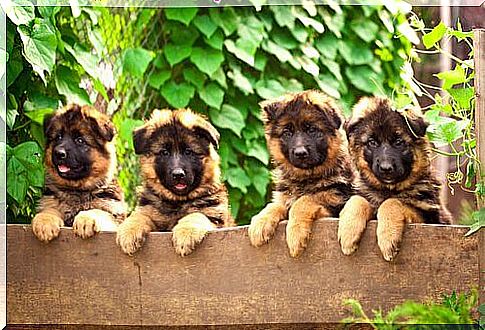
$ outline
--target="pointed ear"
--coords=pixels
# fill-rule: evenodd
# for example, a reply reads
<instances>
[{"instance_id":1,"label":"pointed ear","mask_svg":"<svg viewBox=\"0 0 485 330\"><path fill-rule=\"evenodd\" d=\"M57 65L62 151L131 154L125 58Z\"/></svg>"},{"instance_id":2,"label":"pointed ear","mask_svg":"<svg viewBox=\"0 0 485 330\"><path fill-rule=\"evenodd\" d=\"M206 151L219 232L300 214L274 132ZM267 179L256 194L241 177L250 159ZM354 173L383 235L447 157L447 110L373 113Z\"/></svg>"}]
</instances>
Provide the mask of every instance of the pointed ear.
<instances>
[{"instance_id":1,"label":"pointed ear","mask_svg":"<svg viewBox=\"0 0 485 330\"><path fill-rule=\"evenodd\" d=\"M217 150L219 147L220 135L218 131L208 122L204 120L201 124L200 122L195 129L196 134L203 138L207 139Z\"/></svg>"},{"instance_id":2,"label":"pointed ear","mask_svg":"<svg viewBox=\"0 0 485 330\"><path fill-rule=\"evenodd\" d=\"M114 125L109 119L107 120L99 118L97 119L90 117L89 119L91 126L94 130L96 134L106 141L110 142L113 138L116 133L116 130Z\"/></svg>"},{"instance_id":3,"label":"pointed ear","mask_svg":"<svg viewBox=\"0 0 485 330\"><path fill-rule=\"evenodd\" d=\"M149 143L147 133L147 128L144 126L138 128L133 131L133 141L134 149L136 154L143 154L147 152L148 150Z\"/></svg>"},{"instance_id":4,"label":"pointed ear","mask_svg":"<svg viewBox=\"0 0 485 330\"><path fill-rule=\"evenodd\" d=\"M427 128L429 125L422 117L418 117L414 118L407 117L408 121L408 122L413 133L418 137L424 137L426 133Z\"/></svg>"},{"instance_id":5,"label":"pointed ear","mask_svg":"<svg viewBox=\"0 0 485 330\"><path fill-rule=\"evenodd\" d=\"M341 129L340 128L342 124L342 119L335 109L331 107L327 106L324 110L320 105L316 105L324 115L325 120L328 125L335 130Z\"/></svg>"},{"instance_id":6,"label":"pointed ear","mask_svg":"<svg viewBox=\"0 0 485 330\"><path fill-rule=\"evenodd\" d=\"M343 126L347 136L350 136L354 131L357 125L360 121L360 119L353 118L351 117L345 121L344 126Z\"/></svg>"},{"instance_id":7,"label":"pointed ear","mask_svg":"<svg viewBox=\"0 0 485 330\"><path fill-rule=\"evenodd\" d=\"M277 114L282 107L282 103L277 101L266 100L259 103L260 106L263 112L263 120L264 122L268 122L272 121L276 118Z\"/></svg>"}]
</instances>

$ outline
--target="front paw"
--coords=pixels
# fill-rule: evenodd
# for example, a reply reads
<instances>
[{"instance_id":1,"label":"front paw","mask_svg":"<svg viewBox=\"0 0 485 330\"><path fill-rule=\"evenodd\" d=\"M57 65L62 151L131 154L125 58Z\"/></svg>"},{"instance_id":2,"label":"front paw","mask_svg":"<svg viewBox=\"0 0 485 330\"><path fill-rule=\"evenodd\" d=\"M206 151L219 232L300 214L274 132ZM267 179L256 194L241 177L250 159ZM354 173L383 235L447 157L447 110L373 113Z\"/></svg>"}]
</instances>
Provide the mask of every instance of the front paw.
<instances>
[{"instance_id":1,"label":"front paw","mask_svg":"<svg viewBox=\"0 0 485 330\"><path fill-rule=\"evenodd\" d=\"M38 213L32 221L32 229L35 236L41 241L47 243L59 236L60 229L63 224L63 220L59 217L46 213Z\"/></svg>"},{"instance_id":2,"label":"front paw","mask_svg":"<svg viewBox=\"0 0 485 330\"><path fill-rule=\"evenodd\" d=\"M183 257L188 255L192 253L195 249L197 245L201 243L205 236L207 232L207 230L179 224L173 228L172 232L173 232L172 240L176 253Z\"/></svg>"},{"instance_id":3,"label":"front paw","mask_svg":"<svg viewBox=\"0 0 485 330\"><path fill-rule=\"evenodd\" d=\"M310 228L302 224L295 224L289 221L286 230L286 239L290 254L293 257L297 257L303 252L306 247L311 233Z\"/></svg>"},{"instance_id":4,"label":"front paw","mask_svg":"<svg viewBox=\"0 0 485 330\"><path fill-rule=\"evenodd\" d=\"M93 213L89 211L81 211L75 216L73 224L73 232L78 236L84 239L90 238L96 234L99 230L96 220Z\"/></svg>"},{"instance_id":5,"label":"front paw","mask_svg":"<svg viewBox=\"0 0 485 330\"><path fill-rule=\"evenodd\" d=\"M399 247L402 239L402 230L399 228L395 228L387 223L378 221L377 228L377 237L378 245L385 260L388 261L392 261L395 257L399 251Z\"/></svg>"},{"instance_id":6,"label":"front paw","mask_svg":"<svg viewBox=\"0 0 485 330\"><path fill-rule=\"evenodd\" d=\"M360 239L360 235L356 232L353 223L348 219L340 219L338 227L338 240L340 244L341 249L344 255L351 255L357 250Z\"/></svg>"},{"instance_id":7,"label":"front paw","mask_svg":"<svg viewBox=\"0 0 485 330\"><path fill-rule=\"evenodd\" d=\"M249 238L252 245L256 247L259 247L268 242L273 236L276 230L277 222L273 221L266 216L255 215L252 219L248 231Z\"/></svg>"},{"instance_id":8,"label":"front paw","mask_svg":"<svg viewBox=\"0 0 485 330\"><path fill-rule=\"evenodd\" d=\"M126 220L121 224L120 224L117 230L116 243L119 245L123 252L129 255L132 255L141 248L145 240L145 233L143 229L135 223Z\"/></svg>"}]
</instances>

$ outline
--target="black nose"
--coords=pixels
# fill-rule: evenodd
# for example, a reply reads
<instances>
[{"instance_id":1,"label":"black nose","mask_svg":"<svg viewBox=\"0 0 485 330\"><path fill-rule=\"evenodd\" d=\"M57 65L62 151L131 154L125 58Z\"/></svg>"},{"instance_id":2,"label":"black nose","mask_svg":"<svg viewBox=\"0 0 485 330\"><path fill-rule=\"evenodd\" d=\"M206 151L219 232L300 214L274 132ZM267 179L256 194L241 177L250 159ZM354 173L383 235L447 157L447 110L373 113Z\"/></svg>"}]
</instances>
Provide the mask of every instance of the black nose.
<instances>
[{"instance_id":1,"label":"black nose","mask_svg":"<svg viewBox=\"0 0 485 330\"><path fill-rule=\"evenodd\" d=\"M187 176L186 175L185 171L181 168L177 168L172 171L172 175L173 179L178 180L183 179Z\"/></svg>"},{"instance_id":2,"label":"black nose","mask_svg":"<svg viewBox=\"0 0 485 330\"><path fill-rule=\"evenodd\" d=\"M383 161L379 163L379 170L383 173L390 173L394 170L394 166L393 166L392 162L388 161Z\"/></svg>"},{"instance_id":3,"label":"black nose","mask_svg":"<svg viewBox=\"0 0 485 330\"><path fill-rule=\"evenodd\" d=\"M56 156L60 159L65 159L67 157L67 153L65 149L61 148L59 148L55 150L55 152Z\"/></svg>"},{"instance_id":4,"label":"black nose","mask_svg":"<svg viewBox=\"0 0 485 330\"><path fill-rule=\"evenodd\" d=\"M294 156L300 159L303 159L308 157L309 153L307 149L305 147L301 146L300 147L296 147L293 152Z\"/></svg>"}]
</instances>

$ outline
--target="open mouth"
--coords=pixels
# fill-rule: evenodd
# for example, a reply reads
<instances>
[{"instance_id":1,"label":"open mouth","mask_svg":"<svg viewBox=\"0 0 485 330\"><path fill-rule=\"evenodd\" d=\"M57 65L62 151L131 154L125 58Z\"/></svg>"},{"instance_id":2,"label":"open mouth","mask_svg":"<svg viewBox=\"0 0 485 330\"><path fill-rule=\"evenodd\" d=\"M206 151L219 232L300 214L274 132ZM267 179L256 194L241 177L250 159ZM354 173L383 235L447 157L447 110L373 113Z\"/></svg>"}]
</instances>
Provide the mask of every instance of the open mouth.
<instances>
[{"instance_id":1,"label":"open mouth","mask_svg":"<svg viewBox=\"0 0 485 330\"><path fill-rule=\"evenodd\" d=\"M67 173L71 171L71 168L69 166L62 164L61 164L57 166L58 171L61 173Z\"/></svg>"},{"instance_id":2,"label":"open mouth","mask_svg":"<svg viewBox=\"0 0 485 330\"><path fill-rule=\"evenodd\" d=\"M187 184L183 183L178 183L174 185L175 189L181 191L186 189L187 188Z\"/></svg>"}]
</instances>

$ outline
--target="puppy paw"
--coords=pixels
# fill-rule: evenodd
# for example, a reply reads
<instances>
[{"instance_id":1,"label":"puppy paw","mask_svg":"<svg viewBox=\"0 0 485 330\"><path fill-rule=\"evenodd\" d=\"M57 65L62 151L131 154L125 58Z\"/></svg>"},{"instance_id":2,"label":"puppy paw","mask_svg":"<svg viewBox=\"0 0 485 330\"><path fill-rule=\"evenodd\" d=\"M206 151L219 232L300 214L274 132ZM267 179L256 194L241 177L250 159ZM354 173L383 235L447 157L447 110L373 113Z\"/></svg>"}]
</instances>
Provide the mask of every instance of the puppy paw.
<instances>
[{"instance_id":1,"label":"puppy paw","mask_svg":"<svg viewBox=\"0 0 485 330\"><path fill-rule=\"evenodd\" d=\"M291 224L291 220L286 227L286 239L290 254L293 257L297 257L303 252L307 245L310 235L310 229L300 224Z\"/></svg>"},{"instance_id":2,"label":"puppy paw","mask_svg":"<svg viewBox=\"0 0 485 330\"><path fill-rule=\"evenodd\" d=\"M73 232L78 236L85 239L89 238L95 235L99 230L96 221L95 214L88 210L89 211L82 211L77 214L74 219L73 226Z\"/></svg>"},{"instance_id":3,"label":"puppy paw","mask_svg":"<svg viewBox=\"0 0 485 330\"><path fill-rule=\"evenodd\" d=\"M387 261L392 261L396 256L399 251L399 247L402 239L402 230L398 229L392 227L387 224L378 222L377 231L377 239L378 245L380 249L384 259Z\"/></svg>"},{"instance_id":4,"label":"puppy paw","mask_svg":"<svg viewBox=\"0 0 485 330\"><path fill-rule=\"evenodd\" d=\"M56 238L59 234L61 226L63 226L63 220L59 217L46 213L38 213L32 221L32 229L35 236L41 241L47 243Z\"/></svg>"},{"instance_id":5,"label":"puppy paw","mask_svg":"<svg viewBox=\"0 0 485 330\"><path fill-rule=\"evenodd\" d=\"M252 245L256 247L262 246L262 245L267 243L273 236L276 230L277 222L273 221L267 217L258 215L253 217L250 225L248 231L249 238Z\"/></svg>"},{"instance_id":6,"label":"puppy paw","mask_svg":"<svg viewBox=\"0 0 485 330\"><path fill-rule=\"evenodd\" d=\"M192 253L195 249L197 245L201 243L205 236L207 232L207 230L184 225L178 225L173 228L173 233L172 240L176 253L183 257Z\"/></svg>"},{"instance_id":7,"label":"puppy paw","mask_svg":"<svg viewBox=\"0 0 485 330\"><path fill-rule=\"evenodd\" d=\"M116 242L123 252L129 255L132 255L141 248L146 238L143 228L135 223L124 220L126 221L120 224L117 230Z\"/></svg>"}]
</instances>

